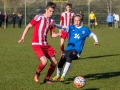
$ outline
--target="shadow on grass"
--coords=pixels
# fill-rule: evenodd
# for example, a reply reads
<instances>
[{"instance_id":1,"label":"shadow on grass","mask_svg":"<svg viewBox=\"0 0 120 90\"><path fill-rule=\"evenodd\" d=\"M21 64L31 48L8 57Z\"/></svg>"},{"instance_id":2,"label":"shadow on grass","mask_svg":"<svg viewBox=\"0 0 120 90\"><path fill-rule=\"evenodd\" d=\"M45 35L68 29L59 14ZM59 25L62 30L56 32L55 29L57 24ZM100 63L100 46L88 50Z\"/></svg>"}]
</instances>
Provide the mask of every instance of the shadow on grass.
<instances>
[{"instance_id":1,"label":"shadow on grass","mask_svg":"<svg viewBox=\"0 0 120 90\"><path fill-rule=\"evenodd\" d=\"M82 89L85 90L99 90L99 88L90 88L88 89Z\"/></svg>"},{"instance_id":2,"label":"shadow on grass","mask_svg":"<svg viewBox=\"0 0 120 90\"><path fill-rule=\"evenodd\" d=\"M93 74L89 74L84 76L85 78L90 80L103 79L107 79L108 78L120 76L120 71L118 72L113 72L101 73Z\"/></svg>"},{"instance_id":3,"label":"shadow on grass","mask_svg":"<svg viewBox=\"0 0 120 90\"><path fill-rule=\"evenodd\" d=\"M84 78L91 80L95 80L104 79L115 77L120 76L120 71L118 72L111 72L103 73L89 74L84 76ZM70 84L72 82L73 84L73 81L76 76L75 76L71 78L68 78L65 83L66 84Z\"/></svg>"},{"instance_id":4,"label":"shadow on grass","mask_svg":"<svg viewBox=\"0 0 120 90\"><path fill-rule=\"evenodd\" d=\"M107 55L95 56L88 57L84 58L79 58L82 59L86 59L93 58L97 58L108 57L115 56L119 56L120 54L110 54L112 55Z\"/></svg>"}]
</instances>

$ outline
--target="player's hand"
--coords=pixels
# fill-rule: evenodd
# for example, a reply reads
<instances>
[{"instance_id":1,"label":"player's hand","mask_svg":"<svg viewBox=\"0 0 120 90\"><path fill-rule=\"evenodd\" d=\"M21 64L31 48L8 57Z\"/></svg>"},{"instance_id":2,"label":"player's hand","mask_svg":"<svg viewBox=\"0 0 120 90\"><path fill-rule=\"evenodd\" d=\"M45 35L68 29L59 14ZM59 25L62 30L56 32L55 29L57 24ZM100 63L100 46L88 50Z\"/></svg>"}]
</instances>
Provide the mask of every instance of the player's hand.
<instances>
[{"instance_id":1,"label":"player's hand","mask_svg":"<svg viewBox=\"0 0 120 90\"><path fill-rule=\"evenodd\" d=\"M24 43L24 39L20 39L19 41L18 39L18 43Z\"/></svg>"},{"instance_id":2,"label":"player's hand","mask_svg":"<svg viewBox=\"0 0 120 90\"><path fill-rule=\"evenodd\" d=\"M95 42L94 45L96 45L100 46L101 45L97 42Z\"/></svg>"},{"instance_id":3,"label":"player's hand","mask_svg":"<svg viewBox=\"0 0 120 90\"><path fill-rule=\"evenodd\" d=\"M59 32L58 35L60 38L62 36L61 32Z\"/></svg>"}]
</instances>

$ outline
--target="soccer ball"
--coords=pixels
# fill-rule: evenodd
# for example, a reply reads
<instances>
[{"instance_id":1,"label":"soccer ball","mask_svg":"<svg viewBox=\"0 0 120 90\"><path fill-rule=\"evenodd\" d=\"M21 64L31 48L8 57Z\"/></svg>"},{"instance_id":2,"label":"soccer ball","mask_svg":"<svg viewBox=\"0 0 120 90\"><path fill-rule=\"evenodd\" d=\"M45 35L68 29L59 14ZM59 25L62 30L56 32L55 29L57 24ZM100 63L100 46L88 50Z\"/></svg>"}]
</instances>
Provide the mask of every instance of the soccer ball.
<instances>
[{"instance_id":1,"label":"soccer ball","mask_svg":"<svg viewBox=\"0 0 120 90\"><path fill-rule=\"evenodd\" d=\"M75 76L74 82L74 86L77 88L83 88L85 85L86 81L84 77L82 76L77 76L76 78Z\"/></svg>"}]
</instances>

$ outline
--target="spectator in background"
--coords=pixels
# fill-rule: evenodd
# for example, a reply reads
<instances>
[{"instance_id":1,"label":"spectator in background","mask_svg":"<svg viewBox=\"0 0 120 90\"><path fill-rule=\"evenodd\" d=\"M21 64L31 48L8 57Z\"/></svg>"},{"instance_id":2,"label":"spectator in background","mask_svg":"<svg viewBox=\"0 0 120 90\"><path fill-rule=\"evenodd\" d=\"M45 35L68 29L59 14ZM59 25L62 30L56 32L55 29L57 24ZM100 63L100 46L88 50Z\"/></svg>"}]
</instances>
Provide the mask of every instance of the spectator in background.
<instances>
[{"instance_id":1,"label":"spectator in background","mask_svg":"<svg viewBox=\"0 0 120 90\"><path fill-rule=\"evenodd\" d=\"M118 28L119 17L120 16L116 13L113 14L114 20L114 27L117 28Z\"/></svg>"},{"instance_id":2,"label":"spectator in background","mask_svg":"<svg viewBox=\"0 0 120 90\"><path fill-rule=\"evenodd\" d=\"M2 27L2 23L4 20L4 15L2 15L1 11L0 13L0 29Z\"/></svg>"},{"instance_id":3,"label":"spectator in background","mask_svg":"<svg viewBox=\"0 0 120 90\"><path fill-rule=\"evenodd\" d=\"M18 27L21 28L23 16L21 13L18 13Z\"/></svg>"},{"instance_id":4,"label":"spectator in background","mask_svg":"<svg viewBox=\"0 0 120 90\"><path fill-rule=\"evenodd\" d=\"M12 20L13 28L15 28L16 20L16 14L13 12L11 19Z\"/></svg>"},{"instance_id":5,"label":"spectator in background","mask_svg":"<svg viewBox=\"0 0 120 90\"><path fill-rule=\"evenodd\" d=\"M6 26L7 29L8 25L8 15L5 11L4 16L4 22Z\"/></svg>"},{"instance_id":6,"label":"spectator in background","mask_svg":"<svg viewBox=\"0 0 120 90\"><path fill-rule=\"evenodd\" d=\"M113 27L112 26L114 19L113 15L110 13L109 13L106 19L107 24L108 22L108 26L111 30Z\"/></svg>"},{"instance_id":7,"label":"spectator in background","mask_svg":"<svg viewBox=\"0 0 120 90\"><path fill-rule=\"evenodd\" d=\"M93 11L91 11L91 13L89 15L90 24L90 28L92 28L93 25L95 29L95 27L96 17Z\"/></svg>"},{"instance_id":8,"label":"spectator in background","mask_svg":"<svg viewBox=\"0 0 120 90\"><path fill-rule=\"evenodd\" d=\"M81 22L82 20L81 25L83 25L84 15L81 10L80 12L81 17L82 15L82 19Z\"/></svg>"}]
</instances>

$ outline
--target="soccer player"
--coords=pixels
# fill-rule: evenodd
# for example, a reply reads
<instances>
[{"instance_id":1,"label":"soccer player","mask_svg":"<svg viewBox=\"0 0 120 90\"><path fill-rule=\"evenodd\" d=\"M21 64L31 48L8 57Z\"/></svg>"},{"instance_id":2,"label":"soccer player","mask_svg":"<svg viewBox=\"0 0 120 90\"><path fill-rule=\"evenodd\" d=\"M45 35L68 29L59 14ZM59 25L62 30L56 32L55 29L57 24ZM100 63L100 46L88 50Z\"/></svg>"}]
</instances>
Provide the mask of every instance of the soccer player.
<instances>
[{"instance_id":1,"label":"soccer player","mask_svg":"<svg viewBox=\"0 0 120 90\"><path fill-rule=\"evenodd\" d=\"M56 5L56 4L52 2L48 2L46 6L45 13L43 14L39 14L34 17L26 27L23 33L21 39L17 42L19 43L23 43L25 39L25 37L27 33L31 27L35 27L34 28L32 39L32 46L33 50L38 57L38 58L41 62L39 64L35 74L34 79L35 82L39 82L39 77L41 72L45 67L47 63L47 58L51 61L51 65L49 67L48 72L44 80L44 83L50 84L54 83L50 80L50 77L53 73L57 64L57 61L55 57L56 52L52 46L48 44L47 39L47 34L50 29L50 33L52 37L57 37L61 35L60 33L55 33L54 30L54 20L51 18L54 12Z\"/></svg>"},{"instance_id":2,"label":"soccer player","mask_svg":"<svg viewBox=\"0 0 120 90\"><path fill-rule=\"evenodd\" d=\"M94 28L95 28L96 17L93 11L91 11L91 13L89 15L90 25L90 27L91 29L93 24Z\"/></svg>"},{"instance_id":3,"label":"soccer player","mask_svg":"<svg viewBox=\"0 0 120 90\"><path fill-rule=\"evenodd\" d=\"M66 11L61 14L60 19L60 25L66 26L70 26L68 25L72 24L72 18L74 14L71 10L72 8L72 4L70 3L66 3L66 7L65 5ZM65 30L60 30L61 34L62 35L60 39L60 43L61 55L60 56L63 54L64 50L64 43L66 38L68 38L68 36L67 32L63 31Z\"/></svg>"},{"instance_id":4,"label":"soccer player","mask_svg":"<svg viewBox=\"0 0 120 90\"><path fill-rule=\"evenodd\" d=\"M73 16L73 24L68 26L64 26L56 24L56 27L64 29L67 33L68 32L69 37L68 39L68 43L66 47L66 49L60 60L58 64L57 71L57 75L51 79L54 81L61 79L59 80L61 81L65 81L65 77L71 65L72 61L72 60L77 59L81 56L80 55L82 52L86 38L88 37L92 37L93 38L95 42L94 45L99 45L97 37L93 32L91 32L89 28L84 26L81 26L81 22L82 16L78 14L77 14ZM62 71L62 70L64 63L65 65L63 70L63 74Z\"/></svg>"}]
</instances>

